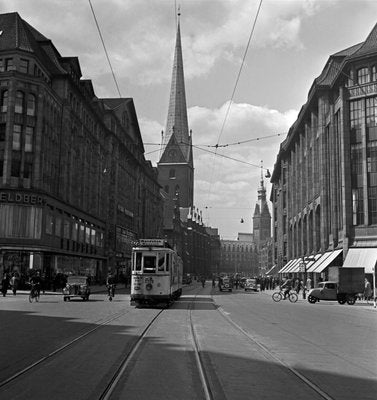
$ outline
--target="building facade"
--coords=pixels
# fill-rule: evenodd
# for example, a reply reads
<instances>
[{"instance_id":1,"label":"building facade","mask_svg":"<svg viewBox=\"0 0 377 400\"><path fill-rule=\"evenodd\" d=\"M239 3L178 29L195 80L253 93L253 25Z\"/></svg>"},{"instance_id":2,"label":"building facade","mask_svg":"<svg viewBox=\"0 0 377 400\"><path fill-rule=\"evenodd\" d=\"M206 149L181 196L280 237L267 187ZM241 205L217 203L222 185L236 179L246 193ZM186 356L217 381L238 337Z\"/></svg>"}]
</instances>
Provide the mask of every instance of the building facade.
<instances>
[{"instance_id":1,"label":"building facade","mask_svg":"<svg viewBox=\"0 0 377 400\"><path fill-rule=\"evenodd\" d=\"M62 57L51 41L29 25L16 13L0 14L2 30L0 55L0 272L18 272L23 277L38 269L51 281L57 273L76 273L89 275L98 280L103 279L109 268L125 269L129 260L132 241L145 234L157 236L161 233L162 205L156 171L146 159L132 99L117 99L115 107L115 99L97 99L91 81L81 79L80 63L76 57Z\"/></svg>"},{"instance_id":2,"label":"building facade","mask_svg":"<svg viewBox=\"0 0 377 400\"><path fill-rule=\"evenodd\" d=\"M248 276L255 277L259 275L259 264L258 251L253 239L252 234L245 235L247 234L238 233L238 240L221 240L221 252L220 273L232 275Z\"/></svg>"},{"instance_id":3,"label":"building facade","mask_svg":"<svg viewBox=\"0 0 377 400\"><path fill-rule=\"evenodd\" d=\"M327 267L332 264L342 265L350 250L355 250L354 266L365 266L368 274L374 268L377 256L366 256L368 249L377 247L377 41L377 25L365 41L331 55L319 77L315 79L309 92L307 101L301 109L297 119L290 129L286 138L280 147L271 181L273 185L271 200L273 204L273 215L274 261L282 273L301 273L326 276Z\"/></svg>"}]
</instances>

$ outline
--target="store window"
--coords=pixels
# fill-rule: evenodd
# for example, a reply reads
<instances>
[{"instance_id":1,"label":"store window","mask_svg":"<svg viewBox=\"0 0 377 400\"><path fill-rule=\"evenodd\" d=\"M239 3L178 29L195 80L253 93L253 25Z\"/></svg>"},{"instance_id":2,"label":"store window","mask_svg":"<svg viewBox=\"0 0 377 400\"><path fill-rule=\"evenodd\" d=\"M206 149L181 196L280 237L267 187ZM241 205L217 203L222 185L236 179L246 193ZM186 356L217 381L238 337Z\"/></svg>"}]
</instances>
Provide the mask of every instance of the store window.
<instances>
[{"instance_id":1,"label":"store window","mask_svg":"<svg viewBox=\"0 0 377 400\"><path fill-rule=\"evenodd\" d=\"M45 228L46 234L53 235L54 229L54 217L52 213L53 212L49 212L46 216L46 226Z\"/></svg>"},{"instance_id":2,"label":"store window","mask_svg":"<svg viewBox=\"0 0 377 400\"><path fill-rule=\"evenodd\" d=\"M41 239L42 221L42 207L7 204L0 204L0 236L3 237L16 238L37 239Z\"/></svg>"}]
</instances>

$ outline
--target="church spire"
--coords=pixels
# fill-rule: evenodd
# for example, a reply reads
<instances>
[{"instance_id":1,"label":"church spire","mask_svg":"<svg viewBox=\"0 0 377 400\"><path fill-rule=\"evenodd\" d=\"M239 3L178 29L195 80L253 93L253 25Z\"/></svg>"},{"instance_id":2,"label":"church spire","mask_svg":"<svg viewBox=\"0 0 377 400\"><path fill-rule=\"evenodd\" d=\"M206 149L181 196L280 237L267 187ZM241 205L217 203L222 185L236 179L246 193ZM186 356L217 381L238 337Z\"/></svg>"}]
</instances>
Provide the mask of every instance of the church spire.
<instances>
[{"instance_id":1,"label":"church spire","mask_svg":"<svg viewBox=\"0 0 377 400\"><path fill-rule=\"evenodd\" d=\"M178 145L186 161L189 162L191 153L190 148L190 137L188 127L186 100L184 77L183 63L180 28L180 12L178 9L178 15L176 41L172 77L169 103L167 120L163 144L163 153L164 153L173 135L175 139L175 145Z\"/></svg>"}]
</instances>

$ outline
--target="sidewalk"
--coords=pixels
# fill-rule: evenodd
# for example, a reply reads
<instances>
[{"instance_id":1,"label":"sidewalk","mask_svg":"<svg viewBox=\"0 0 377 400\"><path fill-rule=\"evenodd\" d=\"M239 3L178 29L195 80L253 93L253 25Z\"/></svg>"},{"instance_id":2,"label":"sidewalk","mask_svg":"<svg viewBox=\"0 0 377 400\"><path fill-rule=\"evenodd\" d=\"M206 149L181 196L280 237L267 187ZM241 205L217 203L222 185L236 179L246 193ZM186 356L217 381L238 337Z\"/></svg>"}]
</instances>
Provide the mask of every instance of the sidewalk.
<instances>
[{"instance_id":1,"label":"sidewalk","mask_svg":"<svg viewBox=\"0 0 377 400\"><path fill-rule=\"evenodd\" d=\"M91 294L98 293L107 293L107 290L106 285L91 285L90 288ZM116 293L124 294L128 294L130 293L130 289L129 287L125 288L123 283L116 286ZM51 290L47 290L43 293L41 290L41 295L56 295L61 296L63 295L62 290L63 289L57 289L55 292ZM30 290L17 290L17 295L28 295L30 292ZM13 296L13 293L11 289L8 289L7 296Z\"/></svg>"}]
</instances>

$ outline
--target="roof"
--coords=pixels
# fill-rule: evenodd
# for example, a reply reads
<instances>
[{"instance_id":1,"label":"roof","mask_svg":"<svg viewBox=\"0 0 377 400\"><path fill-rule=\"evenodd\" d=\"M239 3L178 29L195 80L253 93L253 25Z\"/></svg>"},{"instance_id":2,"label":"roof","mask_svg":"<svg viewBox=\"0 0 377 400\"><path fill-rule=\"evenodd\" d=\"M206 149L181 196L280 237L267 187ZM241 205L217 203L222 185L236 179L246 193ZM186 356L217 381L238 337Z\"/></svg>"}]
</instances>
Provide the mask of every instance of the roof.
<instances>
[{"instance_id":1,"label":"roof","mask_svg":"<svg viewBox=\"0 0 377 400\"><path fill-rule=\"evenodd\" d=\"M0 37L0 51L19 50L33 54L44 64L47 69L53 73L67 73L58 60L61 57L53 45L52 42L21 18L17 12L0 14L0 23L2 34Z\"/></svg>"}]
</instances>

